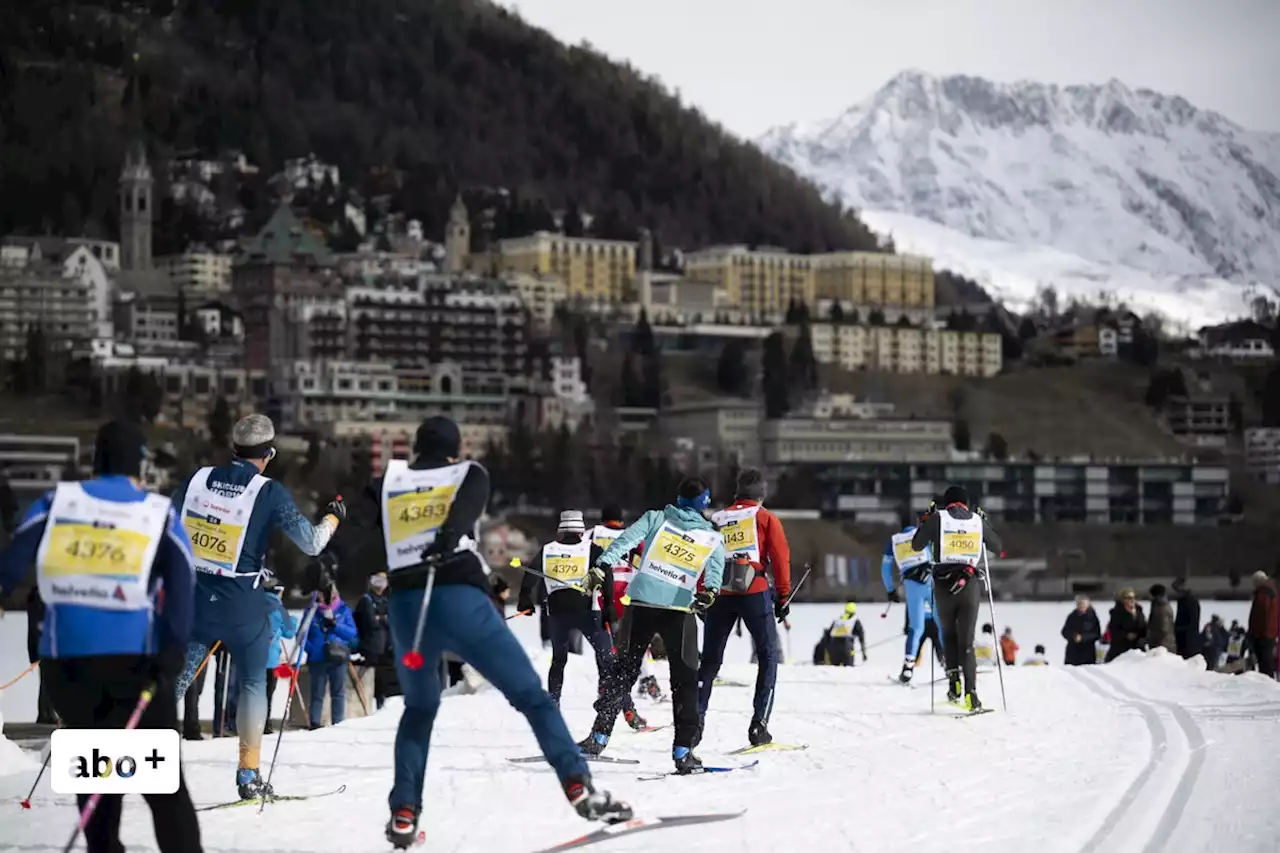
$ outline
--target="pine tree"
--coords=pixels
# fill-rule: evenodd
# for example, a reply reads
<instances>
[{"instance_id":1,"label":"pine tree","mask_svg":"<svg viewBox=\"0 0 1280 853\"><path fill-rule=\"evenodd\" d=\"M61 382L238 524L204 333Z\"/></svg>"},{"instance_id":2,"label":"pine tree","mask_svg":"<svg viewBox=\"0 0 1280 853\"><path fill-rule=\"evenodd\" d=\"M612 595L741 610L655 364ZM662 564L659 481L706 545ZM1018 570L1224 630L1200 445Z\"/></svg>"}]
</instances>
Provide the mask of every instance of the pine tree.
<instances>
[{"instance_id":1,"label":"pine tree","mask_svg":"<svg viewBox=\"0 0 1280 853\"><path fill-rule=\"evenodd\" d=\"M798 387L808 390L814 390L818 384L817 362L814 354L810 327L807 321L802 321L799 328L799 332L791 353L790 362L791 374Z\"/></svg>"},{"instance_id":2,"label":"pine tree","mask_svg":"<svg viewBox=\"0 0 1280 853\"><path fill-rule=\"evenodd\" d=\"M229 439L233 424L231 411L226 399L220 395L217 399L214 406L209 415L207 424L211 442L216 448L224 448L229 446Z\"/></svg>"},{"instance_id":3,"label":"pine tree","mask_svg":"<svg viewBox=\"0 0 1280 853\"><path fill-rule=\"evenodd\" d=\"M954 421L953 430L954 446L957 451L966 452L971 451L971 441L970 428L967 420L962 418Z\"/></svg>"},{"instance_id":4,"label":"pine tree","mask_svg":"<svg viewBox=\"0 0 1280 853\"><path fill-rule=\"evenodd\" d=\"M790 411L790 403L788 367L784 341L780 332L774 332L765 339L762 358L762 387L764 398L766 419L775 419L784 417Z\"/></svg>"},{"instance_id":5,"label":"pine tree","mask_svg":"<svg viewBox=\"0 0 1280 853\"><path fill-rule=\"evenodd\" d=\"M726 393L736 395L742 395L749 391L749 380L747 368L745 362L745 347L738 339L730 339L724 344L717 366L717 383L720 389Z\"/></svg>"}]
</instances>

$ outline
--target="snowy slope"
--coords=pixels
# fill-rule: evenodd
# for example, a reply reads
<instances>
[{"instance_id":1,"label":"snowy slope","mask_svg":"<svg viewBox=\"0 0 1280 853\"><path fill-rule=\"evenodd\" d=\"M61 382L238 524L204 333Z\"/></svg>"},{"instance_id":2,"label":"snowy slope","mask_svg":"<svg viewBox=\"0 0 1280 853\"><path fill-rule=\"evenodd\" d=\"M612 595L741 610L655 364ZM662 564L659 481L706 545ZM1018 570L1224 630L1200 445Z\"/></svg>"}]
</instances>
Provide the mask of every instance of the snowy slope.
<instances>
[{"instance_id":1,"label":"snowy slope","mask_svg":"<svg viewBox=\"0 0 1280 853\"><path fill-rule=\"evenodd\" d=\"M759 140L762 148L862 210L895 211L944 225L963 234L1025 247L1048 246L1101 264L1171 276L1275 280L1280 264L1280 135L1249 132L1212 111L1198 109L1181 98L1129 88L1116 80L1102 86L1061 87L1031 83L1005 85L965 76L938 78L910 70L897 76L878 92L830 121L774 127Z\"/></svg>"},{"instance_id":2,"label":"snowy slope","mask_svg":"<svg viewBox=\"0 0 1280 853\"><path fill-rule=\"evenodd\" d=\"M799 665L782 667L772 727L778 741L811 743L806 752L765 754L756 769L735 774L639 783L637 773L669 768L670 730L636 736L621 725L608 752L641 759L639 768L596 765L596 781L651 815L749 808L739 821L616 839L598 849L618 853L669 849L731 853L773 853L796 850L938 853L997 853L1110 851L1271 851L1280 825L1269 780L1280 739L1280 686L1257 678L1210 675L1165 655L1072 672L1058 666L1006 671L1010 711L967 720L948 719L949 708L930 715L928 688L898 688L885 677L896 668L900 608L884 621L869 605L862 614L873 643L872 665L850 670ZM426 851L533 851L577 836L588 827L570 811L545 765L512 765L504 759L537 751L525 723L500 696L489 690L445 699L436 728L425 799ZM377 715L330 729L286 734L275 782L285 792L323 791L345 782L345 794L310 802L274 804L263 817L244 807L206 814L200 819L207 853L296 853L380 851L399 700ZM56 852L73 820L71 801L41 786L28 813L15 806L30 783L30 772L0 776L0 850ZM237 754L233 739L187 745L184 769L198 804L227 799ZM724 752L744 744L751 690L720 686L711 698L703 760L731 761ZM585 735L591 716L595 670L589 658L572 657L563 705L575 736ZM124 841L132 853L155 850L146 808L132 800L125 811ZM796 615L796 640L807 637L839 607L811 607ZM1042 625L1014 630L1048 634L1059 626L1064 607L1038 604ZM987 673L980 682L987 703L999 708L997 677ZM750 681L754 668L735 661L721 675ZM670 704L641 707L655 721L669 717ZM537 634L533 620L516 620L525 639ZM737 641L728 658L743 662L746 643ZM545 668L547 655L534 648L535 663Z\"/></svg>"}]
</instances>

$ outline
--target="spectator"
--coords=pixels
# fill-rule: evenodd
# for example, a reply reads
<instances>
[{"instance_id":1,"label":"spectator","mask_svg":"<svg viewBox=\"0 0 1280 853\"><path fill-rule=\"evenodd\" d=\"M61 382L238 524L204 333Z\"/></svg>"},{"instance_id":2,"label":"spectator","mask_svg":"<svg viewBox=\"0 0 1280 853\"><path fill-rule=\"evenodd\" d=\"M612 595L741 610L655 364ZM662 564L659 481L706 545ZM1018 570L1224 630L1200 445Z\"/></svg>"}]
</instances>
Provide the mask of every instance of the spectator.
<instances>
[{"instance_id":1,"label":"spectator","mask_svg":"<svg viewBox=\"0 0 1280 853\"><path fill-rule=\"evenodd\" d=\"M385 572L379 571L369 577L367 591L358 603L354 616L354 621L358 637L357 652L363 660L362 669L372 667L374 672L374 689L375 707L381 710L389 693L390 669L394 667L394 658L388 620L388 579Z\"/></svg>"},{"instance_id":2,"label":"spectator","mask_svg":"<svg viewBox=\"0 0 1280 853\"><path fill-rule=\"evenodd\" d=\"M1000 647L1002 659L1006 666L1015 666L1017 654L1020 648L1013 636L1012 628L1007 626L1000 639Z\"/></svg>"},{"instance_id":3,"label":"spectator","mask_svg":"<svg viewBox=\"0 0 1280 853\"><path fill-rule=\"evenodd\" d=\"M1237 672L1241 670L1239 663L1244 656L1247 637L1245 631L1237 619L1232 621L1228 634L1228 642L1226 656L1226 668L1230 671Z\"/></svg>"},{"instance_id":4,"label":"spectator","mask_svg":"<svg viewBox=\"0 0 1280 853\"><path fill-rule=\"evenodd\" d=\"M1229 637L1225 626L1220 616L1214 614L1199 636L1201 653L1205 661L1207 670L1212 671L1217 670L1229 645Z\"/></svg>"},{"instance_id":5,"label":"spectator","mask_svg":"<svg viewBox=\"0 0 1280 853\"><path fill-rule=\"evenodd\" d=\"M26 599L27 625L27 642L30 664L36 664L39 658L38 652L42 630L42 625L45 614L45 606L39 592L38 585L33 584ZM57 725L57 719L43 674L38 671L36 676L39 680L37 712L36 723L46 725Z\"/></svg>"},{"instance_id":6,"label":"spectator","mask_svg":"<svg viewBox=\"0 0 1280 853\"><path fill-rule=\"evenodd\" d=\"M1162 584L1155 584L1149 590L1152 600L1147 639L1150 649L1162 647L1172 653L1176 653L1175 620L1173 609L1168 600L1166 587Z\"/></svg>"},{"instance_id":7,"label":"spectator","mask_svg":"<svg viewBox=\"0 0 1280 853\"><path fill-rule=\"evenodd\" d=\"M328 590L322 593L317 612L310 626L306 639L307 666L310 683L310 725L313 730L321 727L326 685L331 699L331 723L337 725L344 719L346 670L349 663L350 651L359 641L351 610L337 593L336 586L331 585Z\"/></svg>"},{"instance_id":8,"label":"spectator","mask_svg":"<svg viewBox=\"0 0 1280 853\"><path fill-rule=\"evenodd\" d=\"M1044 666L1048 664L1045 647L1042 645L1036 645L1034 651L1034 655L1023 663L1024 666Z\"/></svg>"},{"instance_id":9,"label":"spectator","mask_svg":"<svg viewBox=\"0 0 1280 853\"><path fill-rule=\"evenodd\" d=\"M994 626L989 623L985 623L982 628L981 635L974 640L974 651L977 668L988 669L994 668L996 662L995 653Z\"/></svg>"},{"instance_id":10,"label":"spectator","mask_svg":"<svg viewBox=\"0 0 1280 853\"><path fill-rule=\"evenodd\" d=\"M1184 658L1192 658L1202 653L1201 636L1197 629L1200 624L1200 604L1198 598L1188 589L1186 578L1179 578L1174 581L1172 586L1177 602L1177 609L1175 619L1175 633L1177 653Z\"/></svg>"},{"instance_id":11,"label":"spectator","mask_svg":"<svg viewBox=\"0 0 1280 853\"><path fill-rule=\"evenodd\" d=\"M268 599L268 621L273 634L267 662L266 695L267 711L264 734L273 734L271 722L271 705L278 678L275 671L287 649L284 644L285 638L295 638L298 627L294 618L285 610L282 601L283 588L277 579L271 577L264 585Z\"/></svg>"},{"instance_id":12,"label":"spectator","mask_svg":"<svg viewBox=\"0 0 1280 853\"><path fill-rule=\"evenodd\" d=\"M1143 651L1146 647L1147 625L1145 614L1136 601L1136 592L1132 589L1124 589L1110 612L1108 630L1110 645L1104 661L1109 662L1129 651L1137 649Z\"/></svg>"},{"instance_id":13,"label":"spectator","mask_svg":"<svg viewBox=\"0 0 1280 853\"><path fill-rule=\"evenodd\" d=\"M1060 635L1067 641L1064 663L1070 666L1095 664L1097 660L1096 644L1102 633L1099 619L1087 595L1078 595L1075 600L1076 606L1067 616Z\"/></svg>"},{"instance_id":14,"label":"spectator","mask_svg":"<svg viewBox=\"0 0 1280 853\"><path fill-rule=\"evenodd\" d=\"M1277 603L1277 592L1274 584L1264 571L1259 570L1253 574L1254 592L1247 630L1248 645L1252 649L1258 671L1274 679L1276 672L1275 657L1277 641L1277 633L1280 628L1280 608Z\"/></svg>"},{"instance_id":15,"label":"spectator","mask_svg":"<svg viewBox=\"0 0 1280 853\"><path fill-rule=\"evenodd\" d=\"M505 610L510 594L510 586L501 576L494 574L491 579L491 599L501 615L505 616Z\"/></svg>"}]
</instances>

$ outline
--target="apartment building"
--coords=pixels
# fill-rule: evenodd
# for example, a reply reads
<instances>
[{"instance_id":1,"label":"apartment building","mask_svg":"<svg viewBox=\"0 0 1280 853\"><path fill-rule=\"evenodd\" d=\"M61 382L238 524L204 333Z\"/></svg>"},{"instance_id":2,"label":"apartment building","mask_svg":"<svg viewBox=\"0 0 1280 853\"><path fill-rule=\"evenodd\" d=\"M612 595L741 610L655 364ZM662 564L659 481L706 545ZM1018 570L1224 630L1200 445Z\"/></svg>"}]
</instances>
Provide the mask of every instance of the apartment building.
<instances>
[{"instance_id":1,"label":"apartment building","mask_svg":"<svg viewBox=\"0 0 1280 853\"><path fill-rule=\"evenodd\" d=\"M856 461L906 462L920 460L943 460L948 459L953 446L952 425L946 421L912 420L887 418L825 417L791 417L763 421L758 425L762 461L766 466L824 465Z\"/></svg>"},{"instance_id":2,"label":"apartment building","mask_svg":"<svg viewBox=\"0 0 1280 853\"><path fill-rule=\"evenodd\" d=\"M93 293L81 278L67 275L62 264L40 261L21 266L0 266L0 354L9 362L25 357L25 347L30 329L40 328L51 351L69 350L86 344L94 335L96 323L93 307Z\"/></svg>"},{"instance_id":3,"label":"apartment building","mask_svg":"<svg viewBox=\"0 0 1280 853\"><path fill-rule=\"evenodd\" d=\"M820 322L809 325L816 360L821 364L833 364L849 371L869 370L896 373L917 373L988 377L998 375L1003 366L1002 342L999 334L988 332L967 332L906 326L875 326Z\"/></svg>"},{"instance_id":4,"label":"apartment building","mask_svg":"<svg viewBox=\"0 0 1280 853\"><path fill-rule=\"evenodd\" d=\"M1170 431L1183 442L1202 447L1224 447L1232 433L1231 403L1227 397L1172 397L1165 404L1164 419Z\"/></svg>"},{"instance_id":5,"label":"apartment building","mask_svg":"<svg viewBox=\"0 0 1280 853\"><path fill-rule=\"evenodd\" d=\"M499 270L503 274L554 275L564 282L567 298L616 303L633 299L636 270L636 245L631 242L567 236L545 232L537 232L529 236L500 240L497 245Z\"/></svg>"},{"instance_id":6,"label":"apartment building","mask_svg":"<svg viewBox=\"0 0 1280 853\"><path fill-rule=\"evenodd\" d=\"M891 306L932 311L935 306L936 292L931 258L918 256L867 252L834 252L814 256L814 284L812 304L818 300L828 299L859 306Z\"/></svg>"},{"instance_id":7,"label":"apartment building","mask_svg":"<svg viewBox=\"0 0 1280 853\"><path fill-rule=\"evenodd\" d=\"M21 511L32 501L53 487L62 479L80 479L79 463L81 450L80 440L75 436L59 436L40 434L26 434L0 433L0 465Z\"/></svg>"},{"instance_id":8,"label":"apartment building","mask_svg":"<svg viewBox=\"0 0 1280 853\"><path fill-rule=\"evenodd\" d=\"M371 421L355 420L328 423L320 434L330 444L353 459L358 454L366 454L374 476L381 476L386 469L387 463L394 459L408 460L413 457L412 447L420 421ZM509 437L509 428L504 424L459 422L461 458L481 460L490 446L505 447Z\"/></svg>"},{"instance_id":9,"label":"apartment building","mask_svg":"<svg viewBox=\"0 0 1280 853\"><path fill-rule=\"evenodd\" d=\"M503 276L503 280L518 294L529 314L530 322L539 329L545 331L550 329L554 318L556 308L564 302L567 296L566 284L559 277L552 275L517 273L510 273Z\"/></svg>"},{"instance_id":10,"label":"apartment building","mask_svg":"<svg viewBox=\"0 0 1280 853\"><path fill-rule=\"evenodd\" d=\"M662 409L659 415L658 424L661 435L670 442L689 440L698 454L700 460L706 464L715 464L722 457L731 458L740 465L757 465L760 459L760 444L759 427L764 415L762 404L757 401L725 398L675 404Z\"/></svg>"},{"instance_id":11,"label":"apartment building","mask_svg":"<svg viewBox=\"0 0 1280 853\"><path fill-rule=\"evenodd\" d=\"M114 291L113 276L120 272L120 247L118 243L85 238L31 237L10 236L0 240L0 268L14 270L28 268L47 271L60 266L64 278L78 280L88 291L92 314L93 336L110 338L113 333L112 299Z\"/></svg>"},{"instance_id":12,"label":"apartment building","mask_svg":"<svg viewBox=\"0 0 1280 853\"><path fill-rule=\"evenodd\" d=\"M1048 464L1027 462L988 463L916 462L893 464L854 463L828 465L816 471L823 484L823 512L853 521L897 524L901 518L918 516L949 484L961 484L992 519L1014 522L1074 522L1108 524L1216 524L1228 492L1228 469L1223 465L1206 465L1180 460L1072 460Z\"/></svg>"},{"instance_id":13,"label":"apartment building","mask_svg":"<svg viewBox=\"0 0 1280 853\"><path fill-rule=\"evenodd\" d=\"M1280 428L1270 427L1259 427L1244 430L1245 465L1249 474L1259 480L1270 485L1280 485Z\"/></svg>"},{"instance_id":14,"label":"apartment building","mask_svg":"<svg viewBox=\"0 0 1280 853\"><path fill-rule=\"evenodd\" d=\"M175 293L184 293L187 299L194 302L224 297L231 292L233 259L231 255L202 251L191 251L180 255L168 256L157 259L157 266L167 275Z\"/></svg>"}]
</instances>

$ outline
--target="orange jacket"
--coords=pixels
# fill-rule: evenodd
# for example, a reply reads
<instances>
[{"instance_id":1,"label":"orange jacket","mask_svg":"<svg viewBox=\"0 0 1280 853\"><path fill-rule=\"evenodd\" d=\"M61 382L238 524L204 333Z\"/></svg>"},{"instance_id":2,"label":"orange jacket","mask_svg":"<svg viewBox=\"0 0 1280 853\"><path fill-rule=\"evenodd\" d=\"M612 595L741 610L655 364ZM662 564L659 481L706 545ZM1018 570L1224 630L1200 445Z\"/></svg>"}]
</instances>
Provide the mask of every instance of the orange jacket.
<instances>
[{"instance_id":1,"label":"orange jacket","mask_svg":"<svg viewBox=\"0 0 1280 853\"><path fill-rule=\"evenodd\" d=\"M1003 634L1000 639L1000 644L1002 655L1004 662L1011 665L1015 663L1016 659L1016 655L1020 648L1016 641L1011 637Z\"/></svg>"},{"instance_id":2,"label":"orange jacket","mask_svg":"<svg viewBox=\"0 0 1280 853\"><path fill-rule=\"evenodd\" d=\"M776 598L780 600L784 599L790 594L791 588L790 553L783 526L779 519L763 506L755 516L756 521L759 549L765 559L769 572L773 576ZM754 579L745 594L755 594L765 591L768 587L767 578L762 574ZM759 501L747 499L739 499L726 509L735 509L759 505ZM757 570L762 570L765 565L753 563ZM726 553L726 564L731 558ZM725 595L736 594L725 591Z\"/></svg>"}]
</instances>

